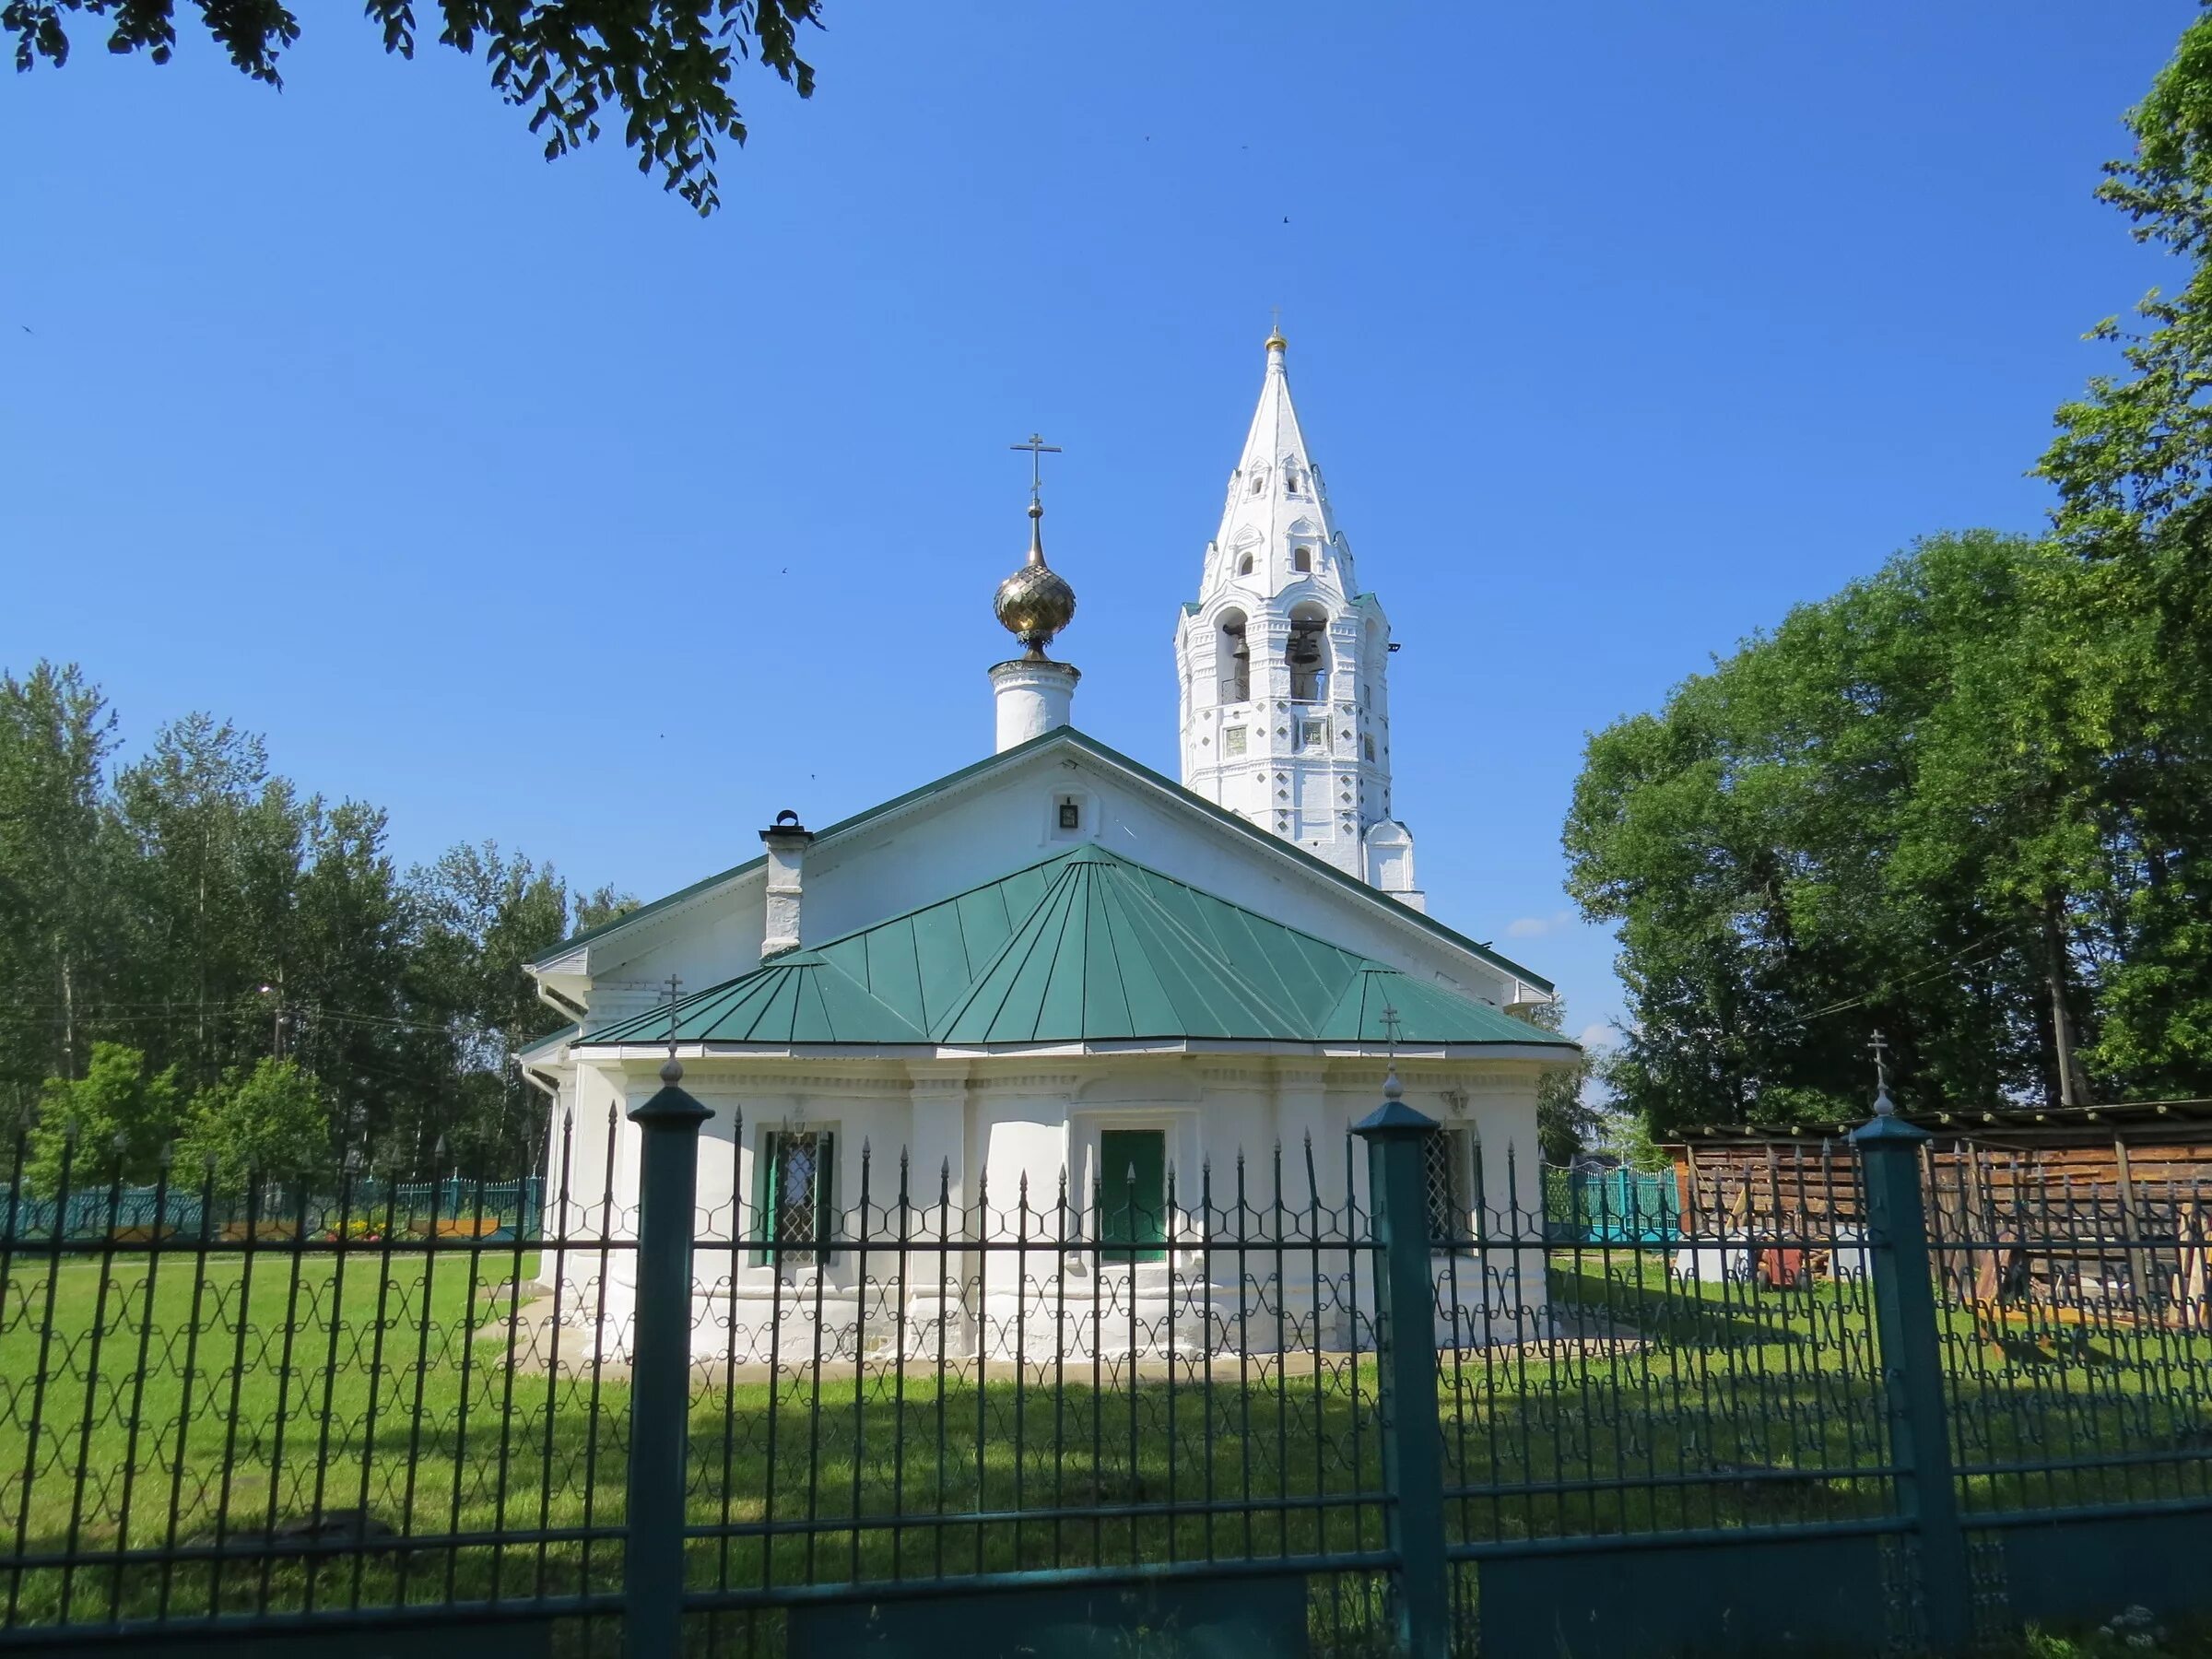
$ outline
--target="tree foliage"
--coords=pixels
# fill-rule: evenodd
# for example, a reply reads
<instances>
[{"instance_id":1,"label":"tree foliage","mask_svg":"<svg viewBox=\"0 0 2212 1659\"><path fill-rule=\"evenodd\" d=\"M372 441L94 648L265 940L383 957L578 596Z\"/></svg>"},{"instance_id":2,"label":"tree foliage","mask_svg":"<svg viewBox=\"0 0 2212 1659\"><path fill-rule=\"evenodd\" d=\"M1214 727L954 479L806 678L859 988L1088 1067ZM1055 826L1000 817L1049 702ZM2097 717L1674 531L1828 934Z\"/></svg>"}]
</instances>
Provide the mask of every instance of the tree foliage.
<instances>
[{"instance_id":1,"label":"tree foliage","mask_svg":"<svg viewBox=\"0 0 2212 1659\"><path fill-rule=\"evenodd\" d=\"M1594 1054L1583 1051L1573 1065L1547 1070L1537 1090L1537 1125L1540 1154L1546 1162L1566 1166L1592 1145L1599 1125L1599 1112L1584 1099L1596 1062ZM1514 1014L1531 1024L1554 1034L1563 1032L1566 1017L1565 999L1556 997L1547 1002L1515 1005Z\"/></svg>"},{"instance_id":2,"label":"tree foliage","mask_svg":"<svg viewBox=\"0 0 2212 1659\"><path fill-rule=\"evenodd\" d=\"M371 804L306 795L273 770L261 739L208 715L190 715L159 731L144 754L117 765L114 716L78 669L41 664L21 679L0 674L0 1112L37 1122L42 1159L58 1145L57 1105L112 1044L145 1057L149 1076L173 1076L180 1100L274 1100L260 1063L277 1060L311 1088L321 1113L320 1145L287 1156L319 1162L365 1149L390 1169L423 1172L441 1139L452 1159L509 1174L529 1157L543 1114L511 1065L512 1050L561 1022L535 1002L521 965L584 922L636 902L603 888L577 904L555 870L488 843L457 848L428 865L402 871L390 854L384 814ZM131 1165L143 1174L152 1153L134 1139Z\"/></svg>"},{"instance_id":3,"label":"tree foliage","mask_svg":"<svg viewBox=\"0 0 2212 1659\"><path fill-rule=\"evenodd\" d=\"M240 1066L200 1091L193 1102L180 1147L184 1182L198 1182L202 1169L218 1190L237 1191L251 1177L311 1177L324 1171L333 1160L330 1113L316 1082L292 1062L265 1057L249 1067Z\"/></svg>"},{"instance_id":4,"label":"tree foliage","mask_svg":"<svg viewBox=\"0 0 2212 1659\"><path fill-rule=\"evenodd\" d=\"M2127 121L2137 146L2133 157L2108 163L2099 194L2131 218L2136 237L2181 262L2183 278L2171 296L2155 289L2138 307L2138 330L2107 318L2091 335L2118 344L2125 371L2092 379L2084 395L2058 409L2056 435L2039 469L2058 489L2057 535L2090 574L2088 605L2137 620L2130 654L2114 667L2108 695L2114 792L2124 792L2135 833L2152 850L2137 879L2113 897L2141 945L2117 973L2111 998L2116 1024L2106 1043L2113 1060L2206 1088L2200 1057L2212 1048L2212 1011L2201 995L2203 964L2212 958L2212 877L2194 824L2212 791L2212 11L2185 30L2175 55Z\"/></svg>"},{"instance_id":5,"label":"tree foliage","mask_svg":"<svg viewBox=\"0 0 2212 1659\"><path fill-rule=\"evenodd\" d=\"M2212 960L2177 956L2165 913L2145 897L2212 853L2212 799L2164 767L2160 738L2141 727L2126 688L2152 673L2154 621L2104 602L2104 573L2050 543L1983 532L1934 538L1830 600L1798 608L1776 629L1679 687L1659 712L1626 719L1591 738L1565 833L1571 892L1590 917L1617 924L1632 1021L1607 1076L1625 1101L1663 1130L1698 1122L1833 1121L1863 1112L1870 1075L1866 1046L1877 1029L1890 1044L1902 1093L1924 1104L1986 1105L2194 1092L2212 1079Z\"/></svg>"},{"instance_id":6,"label":"tree foliage","mask_svg":"<svg viewBox=\"0 0 2212 1659\"><path fill-rule=\"evenodd\" d=\"M2204 14L2129 119L2136 153L2109 164L2099 194L2183 267L2179 287L2143 300L2136 328L2107 318L2091 335L2117 347L2121 367L2062 406L2040 469L2060 498L2049 543L1981 534L1936 538L1680 686L1660 712L1622 721L1591 739L1566 832L1573 891L1588 915L1618 924L1633 1027L1606 1073L1625 1100L1661 1130L1694 1121L1832 1119L1863 1108L1871 1031L1891 1041L1903 1089L1924 1103L2052 1102L2212 1093L2212 12Z\"/></svg>"},{"instance_id":7,"label":"tree foliage","mask_svg":"<svg viewBox=\"0 0 2212 1659\"><path fill-rule=\"evenodd\" d=\"M731 88L738 62L755 57L806 99L814 90L814 70L798 51L801 26L820 26L820 0L429 0L439 43L472 56L481 44L494 90L508 105L529 111L528 129L542 137L548 160L600 137L602 112L614 111L642 172L661 171L665 183L704 216L718 207L717 140L745 141L747 132ZM100 18L109 51L168 64L178 43L174 0L4 0L0 27L13 36L18 71L69 59L73 18ZM202 24L235 66L253 80L280 88L280 58L301 33L297 14L279 0L197 0ZM411 59L422 36L415 0L366 0L366 18L380 29L386 52Z\"/></svg>"},{"instance_id":8,"label":"tree foliage","mask_svg":"<svg viewBox=\"0 0 2212 1659\"><path fill-rule=\"evenodd\" d=\"M67 1170L69 1183L79 1189L119 1182L136 1184L153 1182L178 1127L184 1095L174 1066L153 1071L142 1052L124 1044L97 1041L84 1077L50 1078L41 1090L38 1120L30 1134L26 1169L33 1186L51 1193Z\"/></svg>"}]
</instances>

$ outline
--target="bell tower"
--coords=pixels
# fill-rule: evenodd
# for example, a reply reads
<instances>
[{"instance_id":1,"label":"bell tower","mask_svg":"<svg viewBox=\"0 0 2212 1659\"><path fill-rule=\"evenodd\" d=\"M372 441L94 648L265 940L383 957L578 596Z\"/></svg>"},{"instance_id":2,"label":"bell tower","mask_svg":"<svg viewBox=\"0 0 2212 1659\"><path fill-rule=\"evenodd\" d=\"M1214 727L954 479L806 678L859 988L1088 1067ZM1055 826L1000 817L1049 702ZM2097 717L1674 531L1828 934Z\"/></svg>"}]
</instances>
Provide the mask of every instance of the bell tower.
<instances>
[{"instance_id":1,"label":"bell tower","mask_svg":"<svg viewBox=\"0 0 2212 1659\"><path fill-rule=\"evenodd\" d=\"M1336 526L1321 476L1312 461L1287 382L1287 343L1277 329L1267 337L1265 381L1213 542L1206 547L1198 598L1183 606L1175 638L1180 690L1182 777L1185 787L1419 910L1426 904L1415 883L1411 833L1392 817L1388 679L1389 623L1376 597L1358 588L1349 544Z\"/></svg>"}]
</instances>

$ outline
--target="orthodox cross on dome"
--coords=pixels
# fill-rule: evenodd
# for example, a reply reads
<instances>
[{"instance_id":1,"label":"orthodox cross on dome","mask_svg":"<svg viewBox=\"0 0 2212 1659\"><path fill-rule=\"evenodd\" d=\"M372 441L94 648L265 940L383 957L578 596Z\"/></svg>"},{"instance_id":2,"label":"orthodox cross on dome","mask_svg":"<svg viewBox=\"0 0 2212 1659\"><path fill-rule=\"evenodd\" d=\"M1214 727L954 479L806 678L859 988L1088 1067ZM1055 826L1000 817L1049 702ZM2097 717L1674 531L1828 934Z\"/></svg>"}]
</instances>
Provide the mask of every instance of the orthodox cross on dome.
<instances>
[{"instance_id":1,"label":"orthodox cross on dome","mask_svg":"<svg viewBox=\"0 0 2212 1659\"><path fill-rule=\"evenodd\" d=\"M1280 327L1280 305L1271 306L1271 330L1265 346L1270 348L1281 348L1287 347L1287 342L1282 334Z\"/></svg>"},{"instance_id":2,"label":"orthodox cross on dome","mask_svg":"<svg viewBox=\"0 0 2212 1659\"><path fill-rule=\"evenodd\" d=\"M1889 1047L1882 1032L1877 1029L1873 1033L1869 1046L1873 1055L1877 1072L1877 1092L1875 1108L1878 1114L1889 1115L1895 1110L1888 1092L1887 1053Z\"/></svg>"},{"instance_id":3,"label":"orthodox cross on dome","mask_svg":"<svg viewBox=\"0 0 2212 1659\"><path fill-rule=\"evenodd\" d=\"M1027 441L1009 446L1011 450L1030 452L1032 455L1032 501L1040 500L1041 454L1046 453L1064 453L1060 446L1046 444L1038 433L1033 432Z\"/></svg>"},{"instance_id":4,"label":"orthodox cross on dome","mask_svg":"<svg viewBox=\"0 0 2212 1659\"><path fill-rule=\"evenodd\" d=\"M1027 512L1032 528L1026 564L999 584L993 606L999 621L1027 646L1026 660L1045 661L1043 647L1072 620L1077 603L1070 584L1047 566L1041 544L1041 454L1062 453L1060 447L1045 443L1041 435L1033 432L1030 439L1008 447L1015 451L1028 450L1032 455L1032 498Z\"/></svg>"}]
</instances>

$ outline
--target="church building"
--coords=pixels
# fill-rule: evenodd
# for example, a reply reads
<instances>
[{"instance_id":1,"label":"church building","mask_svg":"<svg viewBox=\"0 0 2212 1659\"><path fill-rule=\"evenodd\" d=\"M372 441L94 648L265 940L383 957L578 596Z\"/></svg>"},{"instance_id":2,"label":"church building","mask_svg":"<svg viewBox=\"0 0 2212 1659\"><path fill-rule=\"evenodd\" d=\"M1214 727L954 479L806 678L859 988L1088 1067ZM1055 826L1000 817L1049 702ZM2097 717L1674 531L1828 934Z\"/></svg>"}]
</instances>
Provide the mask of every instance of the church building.
<instances>
[{"instance_id":1,"label":"church building","mask_svg":"<svg viewBox=\"0 0 2212 1659\"><path fill-rule=\"evenodd\" d=\"M1142 1302L1162 1317L1128 1324L1141 1347L1196 1306L1198 1331L1229 1329L1194 1247L1197 1173L1312 1143L1332 1203L1358 1197L1364 1171L1343 1155L1347 1128L1373 1109L1394 1062L1407 1102L1442 1124L1430 1152L1430 1220L1440 1234L1474 1238L1478 1206L1502 1206L1509 1166L1533 1198L1538 1084L1576 1048L1518 1017L1553 995L1546 980L1428 913L1393 794L1388 620L1375 594L1362 589L1292 403L1280 333L1267 338L1263 387L1193 599L1175 621L1180 782L1083 734L1073 715L1079 670L1046 653L1076 612L1075 591L1044 557L1041 504L1032 494L1028 559L999 585L996 614L1025 649L993 667L994 752L835 823L810 828L788 810L760 832L761 853L566 942L528 966L542 998L574 1022L518 1056L550 1107L547 1190L569 1194L556 1232L635 1214L637 1129L623 1112L654 1092L672 1052L701 1105L699 1236L782 1246L700 1253L697 1347L703 1355L765 1358L802 1282L811 1318L835 1334L863 1301L870 1332L884 1330L885 1299L918 1330L959 1324L952 1339L980 1352L995 1341L985 1310L1023 1256L976 1252L974 1293L941 1302L938 1285L888 1286L880 1254L861 1277L849 1239L868 1147L878 1208L903 1162L919 1227L954 1226L965 1240L1016 1233L1018 1193L1041 1208L1065 1189L1077 1216L1131 1216L1146 1249L1066 1254L1050 1295ZM565 1323L591 1314L617 1345L629 1261L607 1268L547 1250L546 1273ZM1502 1257L1451 1275L1468 1300L1530 1310L1544 1298ZM1440 1307L1440 1339L1468 1340L1465 1312Z\"/></svg>"}]
</instances>

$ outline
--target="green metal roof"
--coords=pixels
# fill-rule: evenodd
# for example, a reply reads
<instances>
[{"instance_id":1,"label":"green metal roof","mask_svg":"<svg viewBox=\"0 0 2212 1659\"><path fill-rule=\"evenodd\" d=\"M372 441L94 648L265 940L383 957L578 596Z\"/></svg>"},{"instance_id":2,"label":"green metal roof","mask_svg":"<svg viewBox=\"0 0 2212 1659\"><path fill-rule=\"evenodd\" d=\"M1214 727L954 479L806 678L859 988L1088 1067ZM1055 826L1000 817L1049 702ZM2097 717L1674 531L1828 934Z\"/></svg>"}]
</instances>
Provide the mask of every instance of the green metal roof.
<instances>
[{"instance_id":1,"label":"green metal roof","mask_svg":"<svg viewBox=\"0 0 2212 1659\"><path fill-rule=\"evenodd\" d=\"M787 953L742 976L588 1035L587 1045L668 1041L689 1043L996 1045L1088 1041L1186 1039L1378 1043L1389 1041L1382 1010L1395 1006L1401 1041L1416 1043L1506 1043L1571 1047L1568 1040L1204 892L1096 846L1084 845L975 888L815 947Z\"/></svg>"},{"instance_id":2,"label":"green metal roof","mask_svg":"<svg viewBox=\"0 0 2212 1659\"><path fill-rule=\"evenodd\" d=\"M1055 728L831 825L815 834L818 844L1000 765L1015 763L1034 751L1055 745L1070 746L1133 773L1237 832L1253 838L1366 900L1392 907L1400 918L1548 994L1554 983L1491 948L1371 887L1292 842L1276 836L1073 727ZM539 967L587 942L599 939L719 887L764 865L765 858L757 858L712 876L594 928L579 933L529 964Z\"/></svg>"}]
</instances>

